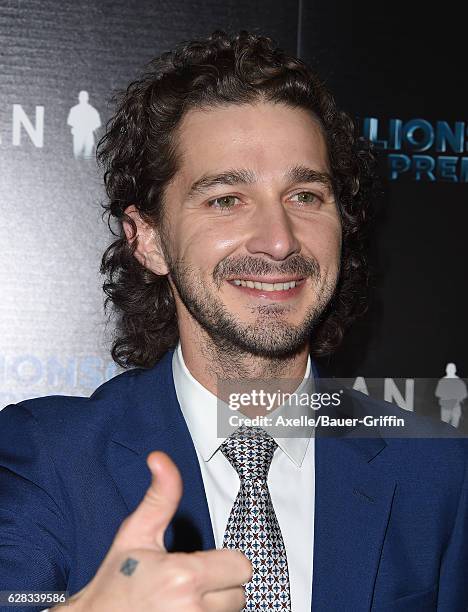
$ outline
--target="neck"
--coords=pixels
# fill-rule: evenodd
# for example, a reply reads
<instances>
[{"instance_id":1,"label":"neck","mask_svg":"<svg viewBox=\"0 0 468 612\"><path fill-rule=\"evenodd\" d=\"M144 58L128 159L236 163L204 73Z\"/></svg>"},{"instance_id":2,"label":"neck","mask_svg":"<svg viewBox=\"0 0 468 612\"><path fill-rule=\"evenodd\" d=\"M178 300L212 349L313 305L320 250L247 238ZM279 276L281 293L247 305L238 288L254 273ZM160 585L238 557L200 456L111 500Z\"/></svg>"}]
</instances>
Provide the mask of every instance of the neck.
<instances>
[{"instance_id":1,"label":"neck","mask_svg":"<svg viewBox=\"0 0 468 612\"><path fill-rule=\"evenodd\" d=\"M185 364L194 378L213 394L217 394L219 380L242 380L259 379L272 382L276 379L302 380L305 374L310 347L307 343L291 356L279 358L261 357L219 341L214 341L205 331L200 329L192 331L196 333L185 334L180 330L180 343Z\"/></svg>"}]
</instances>

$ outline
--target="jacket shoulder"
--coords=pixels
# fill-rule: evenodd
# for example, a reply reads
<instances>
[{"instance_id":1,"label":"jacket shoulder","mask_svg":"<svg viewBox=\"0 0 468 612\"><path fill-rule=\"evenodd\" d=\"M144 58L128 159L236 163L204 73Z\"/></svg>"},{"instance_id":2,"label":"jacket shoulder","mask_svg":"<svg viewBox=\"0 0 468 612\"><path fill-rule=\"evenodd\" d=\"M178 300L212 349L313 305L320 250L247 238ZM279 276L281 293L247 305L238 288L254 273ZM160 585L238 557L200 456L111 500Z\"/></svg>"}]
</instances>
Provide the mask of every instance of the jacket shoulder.
<instances>
[{"instance_id":1,"label":"jacket shoulder","mask_svg":"<svg viewBox=\"0 0 468 612\"><path fill-rule=\"evenodd\" d=\"M121 373L103 384L94 391L90 397L54 395L30 399L6 406L0 413L0 445L7 444L12 435L18 436L18 432L26 431L34 425L44 432L45 437L50 441L57 440L70 440L72 436L79 436L81 432L92 430L99 431L104 436L112 431L116 423L138 394L141 387L145 385L148 377L152 376L152 370L136 369Z\"/></svg>"},{"instance_id":2,"label":"jacket shoulder","mask_svg":"<svg viewBox=\"0 0 468 612\"><path fill-rule=\"evenodd\" d=\"M460 433L455 427L432 417L420 415L412 411L406 410L390 402L375 399L357 391L352 391L351 395L355 407L355 411L360 417L369 415L376 419L376 428L380 437L384 440L389 452L382 455L382 459L386 456L391 460L394 466L400 465L403 471L420 475L428 474L430 478L438 479L442 482L450 482L458 484L465 478L468 467L468 438ZM393 424L398 418L404 424L400 427L395 427L390 420L381 419L381 417L395 417Z\"/></svg>"}]
</instances>

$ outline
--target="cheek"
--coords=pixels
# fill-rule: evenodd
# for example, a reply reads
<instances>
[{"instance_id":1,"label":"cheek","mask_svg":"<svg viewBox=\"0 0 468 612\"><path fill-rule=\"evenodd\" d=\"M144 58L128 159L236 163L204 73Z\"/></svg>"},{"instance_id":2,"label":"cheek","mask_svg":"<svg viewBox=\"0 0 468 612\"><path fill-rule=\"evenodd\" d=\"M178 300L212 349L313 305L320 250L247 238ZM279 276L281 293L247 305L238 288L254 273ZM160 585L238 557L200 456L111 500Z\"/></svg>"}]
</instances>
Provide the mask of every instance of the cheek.
<instances>
[{"instance_id":1,"label":"cheek","mask_svg":"<svg viewBox=\"0 0 468 612\"><path fill-rule=\"evenodd\" d=\"M329 236L329 239L326 243L324 247L325 256L330 263L330 265L334 265L338 268L341 256L341 231L337 231Z\"/></svg>"},{"instance_id":2,"label":"cheek","mask_svg":"<svg viewBox=\"0 0 468 612\"><path fill-rule=\"evenodd\" d=\"M324 222L313 224L308 227L304 228L302 240L301 241L306 253L309 253L317 259L323 269L333 268L337 268L339 264L341 252L341 225L339 221L330 219Z\"/></svg>"},{"instance_id":3,"label":"cheek","mask_svg":"<svg viewBox=\"0 0 468 612\"><path fill-rule=\"evenodd\" d=\"M200 269L212 271L216 264L231 253L236 247L239 241L232 236L233 232L226 227L224 232L220 226L214 229L210 228L201 229L200 224L193 223L184 228L179 235L184 237L177 242L178 246L178 256Z\"/></svg>"}]
</instances>

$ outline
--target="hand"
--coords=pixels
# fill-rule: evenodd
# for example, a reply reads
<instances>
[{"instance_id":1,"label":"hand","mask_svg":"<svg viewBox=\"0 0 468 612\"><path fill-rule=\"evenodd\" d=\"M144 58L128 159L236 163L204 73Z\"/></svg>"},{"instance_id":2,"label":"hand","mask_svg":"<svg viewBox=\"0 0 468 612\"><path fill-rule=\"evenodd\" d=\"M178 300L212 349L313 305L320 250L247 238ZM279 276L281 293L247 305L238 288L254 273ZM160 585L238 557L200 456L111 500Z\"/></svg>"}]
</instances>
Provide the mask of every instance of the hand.
<instances>
[{"instance_id":1,"label":"hand","mask_svg":"<svg viewBox=\"0 0 468 612\"><path fill-rule=\"evenodd\" d=\"M249 581L252 575L251 563L240 551L224 549L189 553L167 553L163 541L164 533L178 506L182 492L182 481L178 469L169 457L160 451L148 454L147 463L152 473L152 482L139 506L123 521L105 558L91 582L67 601L67 610L75 612L114 612L140 610L151 612L238 612L246 605L243 584ZM61 610L62 606L55 606L53 610Z\"/></svg>"}]
</instances>

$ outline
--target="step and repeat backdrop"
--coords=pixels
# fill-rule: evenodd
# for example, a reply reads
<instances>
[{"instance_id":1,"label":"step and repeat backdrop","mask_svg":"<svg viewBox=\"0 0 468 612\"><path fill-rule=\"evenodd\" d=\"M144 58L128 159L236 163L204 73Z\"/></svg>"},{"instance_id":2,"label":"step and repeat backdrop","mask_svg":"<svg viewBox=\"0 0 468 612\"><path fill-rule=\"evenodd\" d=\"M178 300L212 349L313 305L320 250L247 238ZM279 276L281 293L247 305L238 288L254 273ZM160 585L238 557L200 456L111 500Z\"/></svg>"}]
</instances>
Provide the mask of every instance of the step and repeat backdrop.
<instances>
[{"instance_id":1,"label":"step and repeat backdrop","mask_svg":"<svg viewBox=\"0 0 468 612\"><path fill-rule=\"evenodd\" d=\"M381 181L380 195L375 202L376 215L370 258L374 272L369 313L349 330L341 349L326 363L336 375L360 377L356 386L408 408L448 420L468 433L467 379L468 375L467 329L468 299L467 283L468 189L468 93L465 74L465 34L460 2L446 2L433 12L426 3L396 1L388 3L352 2L348 3L332 1L303 3L300 37L302 57L317 66L340 104L357 120L361 134L373 141L378 152Z\"/></svg>"},{"instance_id":2,"label":"step and repeat backdrop","mask_svg":"<svg viewBox=\"0 0 468 612\"><path fill-rule=\"evenodd\" d=\"M141 0L137 2L81 0L65 3L54 0L27 0L20 2L0 1L0 116L1 212L0 237L2 264L0 268L0 406L29 397L50 394L89 395L98 385L118 372L109 355L110 330L106 329L103 308L102 278L99 273L100 256L111 238L100 207L103 198L102 177L98 172L94 158L95 146L112 112L111 96L137 77L148 62L180 41L207 35L217 27L235 31L243 28L270 32L291 52L296 52L298 15L296 2L260 2L255 5L243 0L222 3L178 0L165 1ZM263 16L259 23L258 10Z\"/></svg>"},{"instance_id":3,"label":"step and repeat backdrop","mask_svg":"<svg viewBox=\"0 0 468 612\"><path fill-rule=\"evenodd\" d=\"M215 29L246 29L272 36L286 51L298 54L317 68L335 94L339 104L356 118L362 135L376 143L382 184L376 203L376 221L370 257L374 272L369 312L350 331L337 354L323 363L334 374L355 379L355 387L411 409L443 418L464 429L468 364L466 349L468 193L467 102L463 56L463 22L448 5L436 15L414 9L414 15L393 3L371 7L363 3L340 3L332 0L234 1L105 1L77 0L71 4L49 0L0 1L0 173L2 222L0 226L0 407L26 398L51 394L87 395L119 371L108 355L112 330L106 326L99 270L100 256L110 240L100 204L103 199L102 179L94 161L95 146L112 111L111 95L135 78L149 61L179 41L207 35Z\"/></svg>"}]
</instances>

